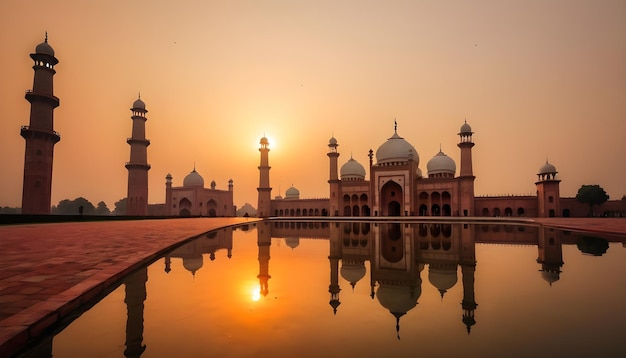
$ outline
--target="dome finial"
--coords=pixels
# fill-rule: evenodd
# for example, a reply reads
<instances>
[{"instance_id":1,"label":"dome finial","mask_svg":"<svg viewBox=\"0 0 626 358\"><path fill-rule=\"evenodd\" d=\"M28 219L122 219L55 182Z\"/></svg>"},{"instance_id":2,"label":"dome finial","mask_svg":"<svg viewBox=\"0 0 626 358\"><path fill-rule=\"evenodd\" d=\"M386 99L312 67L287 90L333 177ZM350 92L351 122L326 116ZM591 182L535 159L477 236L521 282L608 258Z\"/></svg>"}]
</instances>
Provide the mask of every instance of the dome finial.
<instances>
[{"instance_id":1,"label":"dome finial","mask_svg":"<svg viewBox=\"0 0 626 358\"><path fill-rule=\"evenodd\" d=\"M394 132L397 133L397 121L395 117L394 120Z\"/></svg>"},{"instance_id":2,"label":"dome finial","mask_svg":"<svg viewBox=\"0 0 626 358\"><path fill-rule=\"evenodd\" d=\"M442 145L440 142L440 152L442 152Z\"/></svg>"},{"instance_id":3,"label":"dome finial","mask_svg":"<svg viewBox=\"0 0 626 358\"><path fill-rule=\"evenodd\" d=\"M49 42L48 41L48 34L46 30L45 35L45 43Z\"/></svg>"}]
</instances>

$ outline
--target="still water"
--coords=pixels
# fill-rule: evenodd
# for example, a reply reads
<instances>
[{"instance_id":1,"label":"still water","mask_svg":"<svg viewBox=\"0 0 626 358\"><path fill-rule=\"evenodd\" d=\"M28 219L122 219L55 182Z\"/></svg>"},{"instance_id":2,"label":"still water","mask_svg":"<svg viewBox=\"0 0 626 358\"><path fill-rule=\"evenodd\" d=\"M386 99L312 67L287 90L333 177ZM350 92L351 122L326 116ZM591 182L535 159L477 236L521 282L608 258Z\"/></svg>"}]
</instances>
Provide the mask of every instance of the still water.
<instances>
[{"instance_id":1,"label":"still water","mask_svg":"<svg viewBox=\"0 0 626 358\"><path fill-rule=\"evenodd\" d=\"M180 247L125 279L117 288L48 341L54 357L321 357L357 356L366 357L626 357L626 238L607 238L529 226L451 224L266 222L211 232Z\"/></svg>"}]
</instances>

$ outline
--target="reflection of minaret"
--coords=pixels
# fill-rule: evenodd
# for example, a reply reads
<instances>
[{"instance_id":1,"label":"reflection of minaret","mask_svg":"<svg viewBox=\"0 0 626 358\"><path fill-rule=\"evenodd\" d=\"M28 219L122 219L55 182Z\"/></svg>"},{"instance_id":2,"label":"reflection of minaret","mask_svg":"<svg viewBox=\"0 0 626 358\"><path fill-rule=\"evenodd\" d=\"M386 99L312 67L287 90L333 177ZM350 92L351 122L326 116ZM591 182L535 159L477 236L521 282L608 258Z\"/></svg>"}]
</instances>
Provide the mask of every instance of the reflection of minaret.
<instances>
[{"instance_id":1,"label":"reflection of minaret","mask_svg":"<svg viewBox=\"0 0 626 358\"><path fill-rule=\"evenodd\" d=\"M142 268L129 276L125 281L125 301L127 308L126 341L126 348L124 352L125 357L130 357L139 358L146 348L146 345L142 344L143 338L143 325L144 303L146 296L146 283L148 279L147 268Z\"/></svg>"},{"instance_id":2,"label":"reflection of minaret","mask_svg":"<svg viewBox=\"0 0 626 358\"><path fill-rule=\"evenodd\" d=\"M553 229L541 228L539 229L538 246L538 257L537 262L542 265L541 272L542 277L551 285L560 279L561 268L563 264L562 253L562 247L560 237L558 236L558 232Z\"/></svg>"},{"instance_id":3,"label":"reflection of minaret","mask_svg":"<svg viewBox=\"0 0 626 358\"><path fill-rule=\"evenodd\" d=\"M269 223L263 222L258 225L257 230L258 236L257 240L258 248L259 272L258 276L260 288L260 293L264 298L269 292L268 282L271 277L269 273L270 248L271 244L271 235Z\"/></svg>"},{"instance_id":4,"label":"reflection of minaret","mask_svg":"<svg viewBox=\"0 0 626 358\"><path fill-rule=\"evenodd\" d=\"M340 233L337 223L331 223L330 229L329 248L330 277L329 293L331 294L329 304L333 309L333 313L336 314L338 306L342 303L339 300L339 293L341 290L338 282L339 272L339 261L341 257L341 242Z\"/></svg>"},{"instance_id":5,"label":"reflection of minaret","mask_svg":"<svg viewBox=\"0 0 626 358\"><path fill-rule=\"evenodd\" d=\"M145 131L146 113L145 103L139 98L133 103L132 112L132 136L126 140L130 147L130 159L125 166L128 172L127 208L126 215L146 216L148 213L148 173L150 166L147 162L147 148L150 144L150 141L146 139Z\"/></svg>"},{"instance_id":6,"label":"reflection of minaret","mask_svg":"<svg viewBox=\"0 0 626 358\"><path fill-rule=\"evenodd\" d=\"M270 168L268 158L269 147L269 142L266 137L262 137L260 141L260 164L258 168L260 176L258 191L258 203L257 216L261 218L270 216L271 202L271 192L269 172Z\"/></svg>"},{"instance_id":7,"label":"reflection of minaret","mask_svg":"<svg viewBox=\"0 0 626 358\"><path fill-rule=\"evenodd\" d=\"M34 61L34 77L32 90L27 91L25 97L31 103L30 124L21 128L21 135L26 141L24 165L22 204L22 214L50 214L53 154L55 144L60 141L60 135L53 130L53 110L59 106L59 99L53 95L53 77L56 72L53 67L59 62L54 55L54 49L47 43L47 33L45 41L36 46L35 53L29 55Z\"/></svg>"},{"instance_id":8,"label":"reflection of minaret","mask_svg":"<svg viewBox=\"0 0 626 358\"><path fill-rule=\"evenodd\" d=\"M475 310L478 306L475 300L475 295L474 290L476 262L475 256L474 225L470 225L464 224L460 232L461 238L461 258L460 263L462 272L463 292L463 298L462 302L463 316L462 321L465 325L469 335L472 326L476 324L474 316Z\"/></svg>"}]
</instances>

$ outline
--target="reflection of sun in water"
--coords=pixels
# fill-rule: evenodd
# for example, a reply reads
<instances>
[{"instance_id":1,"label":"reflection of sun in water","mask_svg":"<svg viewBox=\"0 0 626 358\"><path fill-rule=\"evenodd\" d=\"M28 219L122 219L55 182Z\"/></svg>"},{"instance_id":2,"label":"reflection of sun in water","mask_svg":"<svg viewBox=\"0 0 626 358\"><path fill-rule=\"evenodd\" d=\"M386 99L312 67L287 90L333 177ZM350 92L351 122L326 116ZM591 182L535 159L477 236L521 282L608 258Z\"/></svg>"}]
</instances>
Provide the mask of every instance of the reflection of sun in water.
<instances>
[{"instance_id":1,"label":"reflection of sun in water","mask_svg":"<svg viewBox=\"0 0 626 358\"><path fill-rule=\"evenodd\" d=\"M260 290L260 286L258 285L256 285L252 287L251 293L251 297L252 301L259 301L261 297Z\"/></svg>"}]
</instances>

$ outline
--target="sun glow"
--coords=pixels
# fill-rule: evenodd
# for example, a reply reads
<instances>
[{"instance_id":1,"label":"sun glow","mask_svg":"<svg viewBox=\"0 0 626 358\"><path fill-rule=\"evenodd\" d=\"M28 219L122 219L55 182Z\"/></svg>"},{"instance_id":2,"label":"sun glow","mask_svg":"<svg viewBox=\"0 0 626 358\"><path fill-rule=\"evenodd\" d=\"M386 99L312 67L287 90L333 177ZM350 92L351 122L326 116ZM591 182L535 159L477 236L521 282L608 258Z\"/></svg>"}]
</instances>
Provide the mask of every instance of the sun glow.
<instances>
[{"instance_id":1,"label":"sun glow","mask_svg":"<svg viewBox=\"0 0 626 358\"><path fill-rule=\"evenodd\" d=\"M257 284L258 285L254 285L251 290L251 297L252 301L259 301L261 297L260 288L261 287Z\"/></svg>"}]
</instances>

